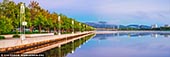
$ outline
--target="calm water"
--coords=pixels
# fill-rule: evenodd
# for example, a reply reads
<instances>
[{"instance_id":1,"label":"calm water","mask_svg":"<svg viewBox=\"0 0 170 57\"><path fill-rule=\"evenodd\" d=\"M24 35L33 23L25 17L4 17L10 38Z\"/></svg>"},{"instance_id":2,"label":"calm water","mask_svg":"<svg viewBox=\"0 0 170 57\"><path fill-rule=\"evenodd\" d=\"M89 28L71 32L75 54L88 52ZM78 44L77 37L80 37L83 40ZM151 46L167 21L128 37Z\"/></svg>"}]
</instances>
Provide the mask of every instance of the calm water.
<instances>
[{"instance_id":1,"label":"calm water","mask_svg":"<svg viewBox=\"0 0 170 57\"><path fill-rule=\"evenodd\" d=\"M158 32L146 33L141 33L137 32L139 33L122 33L104 34L97 34L96 36L92 38L88 37L81 39L75 41L68 44L64 45L60 48L51 49L51 50L44 52L49 55L46 56L63 57L170 57L170 33Z\"/></svg>"}]
</instances>

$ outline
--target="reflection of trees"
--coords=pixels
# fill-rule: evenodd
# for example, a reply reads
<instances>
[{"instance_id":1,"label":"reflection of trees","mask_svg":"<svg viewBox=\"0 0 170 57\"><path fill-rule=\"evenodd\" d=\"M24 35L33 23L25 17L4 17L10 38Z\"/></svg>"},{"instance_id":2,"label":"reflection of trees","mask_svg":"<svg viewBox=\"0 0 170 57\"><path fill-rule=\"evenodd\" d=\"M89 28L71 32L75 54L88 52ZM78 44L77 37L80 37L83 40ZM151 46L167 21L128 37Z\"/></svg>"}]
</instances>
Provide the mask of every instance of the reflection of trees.
<instances>
[{"instance_id":1,"label":"reflection of trees","mask_svg":"<svg viewBox=\"0 0 170 57\"><path fill-rule=\"evenodd\" d=\"M118 33L120 37L121 36L130 36L128 35L133 36L144 36L149 34L147 33Z\"/></svg>"},{"instance_id":2,"label":"reflection of trees","mask_svg":"<svg viewBox=\"0 0 170 57\"><path fill-rule=\"evenodd\" d=\"M165 37L169 37L170 35L162 35Z\"/></svg>"},{"instance_id":3,"label":"reflection of trees","mask_svg":"<svg viewBox=\"0 0 170 57\"><path fill-rule=\"evenodd\" d=\"M165 37L169 37L170 35L170 33L166 33L152 32L126 32L128 33L124 32L123 33L119 33L107 34L97 34L93 39L105 40L110 37L118 37L116 36L120 37L118 36L124 36L137 37L147 36L151 35L151 37L157 37L159 35L160 37L160 35Z\"/></svg>"},{"instance_id":4,"label":"reflection of trees","mask_svg":"<svg viewBox=\"0 0 170 57\"><path fill-rule=\"evenodd\" d=\"M104 37L100 37L102 38L99 38L99 40L106 40L108 38Z\"/></svg>"},{"instance_id":5,"label":"reflection of trees","mask_svg":"<svg viewBox=\"0 0 170 57\"><path fill-rule=\"evenodd\" d=\"M165 37L169 37L170 35L170 33L160 33L160 35L163 35Z\"/></svg>"},{"instance_id":6,"label":"reflection of trees","mask_svg":"<svg viewBox=\"0 0 170 57\"><path fill-rule=\"evenodd\" d=\"M113 34L97 34L93 39L105 40L109 37L113 37Z\"/></svg>"},{"instance_id":7,"label":"reflection of trees","mask_svg":"<svg viewBox=\"0 0 170 57\"><path fill-rule=\"evenodd\" d=\"M43 52L45 55L45 57L65 57L68 53L72 53L72 51L73 51L81 45L86 41L92 37L94 35L91 35L86 37L73 41L74 42L70 42L61 46L62 47L57 47L53 49Z\"/></svg>"},{"instance_id":8,"label":"reflection of trees","mask_svg":"<svg viewBox=\"0 0 170 57\"><path fill-rule=\"evenodd\" d=\"M149 33L114 33L112 34L97 34L93 39L105 40L110 37L112 38L113 37L125 36L136 37L149 35Z\"/></svg>"}]
</instances>

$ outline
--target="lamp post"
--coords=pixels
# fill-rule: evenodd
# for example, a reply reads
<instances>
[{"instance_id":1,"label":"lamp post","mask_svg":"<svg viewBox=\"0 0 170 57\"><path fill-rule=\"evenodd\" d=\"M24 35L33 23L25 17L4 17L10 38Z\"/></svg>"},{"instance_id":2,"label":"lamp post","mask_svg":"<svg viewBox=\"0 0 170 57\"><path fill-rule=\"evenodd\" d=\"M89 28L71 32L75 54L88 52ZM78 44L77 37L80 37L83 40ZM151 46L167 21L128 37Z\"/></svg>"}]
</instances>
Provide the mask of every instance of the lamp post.
<instances>
[{"instance_id":1,"label":"lamp post","mask_svg":"<svg viewBox=\"0 0 170 57\"><path fill-rule=\"evenodd\" d=\"M83 33L85 30L85 25L83 25Z\"/></svg>"},{"instance_id":2,"label":"lamp post","mask_svg":"<svg viewBox=\"0 0 170 57\"><path fill-rule=\"evenodd\" d=\"M25 21L23 21L22 24L24 27L23 35L22 36L22 40L26 39L25 38L25 27L27 24L27 22Z\"/></svg>"},{"instance_id":3,"label":"lamp post","mask_svg":"<svg viewBox=\"0 0 170 57\"><path fill-rule=\"evenodd\" d=\"M79 29L81 33L81 23L79 23L80 27L80 29Z\"/></svg>"},{"instance_id":4,"label":"lamp post","mask_svg":"<svg viewBox=\"0 0 170 57\"><path fill-rule=\"evenodd\" d=\"M87 25L85 25L85 31L88 30L86 29Z\"/></svg>"},{"instance_id":5,"label":"lamp post","mask_svg":"<svg viewBox=\"0 0 170 57\"><path fill-rule=\"evenodd\" d=\"M20 39L23 40L25 39L25 27L27 24L27 22L25 20L25 8L24 4L21 4L20 9L20 32L22 32L21 28L23 25L24 30L22 35L22 33L19 34L21 35Z\"/></svg>"},{"instance_id":6,"label":"lamp post","mask_svg":"<svg viewBox=\"0 0 170 57\"><path fill-rule=\"evenodd\" d=\"M72 21L72 34L74 34L74 21Z\"/></svg>"},{"instance_id":7,"label":"lamp post","mask_svg":"<svg viewBox=\"0 0 170 57\"><path fill-rule=\"evenodd\" d=\"M60 26L61 24L60 23L61 19L60 21L61 17L59 15L58 17L59 26L58 31L58 35L61 35Z\"/></svg>"},{"instance_id":8,"label":"lamp post","mask_svg":"<svg viewBox=\"0 0 170 57\"><path fill-rule=\"evenodd\" d=\"M119 25L117 25L117 30L119 30Z\"/></svg>"}]
</instances>

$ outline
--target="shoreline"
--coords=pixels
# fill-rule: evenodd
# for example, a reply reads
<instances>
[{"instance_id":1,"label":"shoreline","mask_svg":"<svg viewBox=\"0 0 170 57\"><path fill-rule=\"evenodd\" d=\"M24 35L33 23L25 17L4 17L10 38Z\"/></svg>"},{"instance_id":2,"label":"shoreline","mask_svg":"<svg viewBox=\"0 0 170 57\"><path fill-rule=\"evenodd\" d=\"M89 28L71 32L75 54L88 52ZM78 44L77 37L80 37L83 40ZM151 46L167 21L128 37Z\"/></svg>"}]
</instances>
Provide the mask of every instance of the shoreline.
<instances>
[{"instance_id":1,"label":"shoreline","mask_svg":"<svg viewBox=\"0 0 170 57\"><path fill-rule=\"evenodd\" d=\"M69 39L70 38L79 36L88 34L95 33L92 31L88 31L79 33L72 34L68 34L56 35L52 36L40 37L31 38L27 38L23 41L22 41L18 38L13 39L1 40L0 39L0 43L4 43L0 45L0 54L2 52L6 52L4 51L8 52L9 50L9 52L13 50L17 50L28 47L35 46L40 44L47 43L51 41L55 41L58 40L56 41L63 39L67 39L68 38Z\"/></svg>"}]
</instances>

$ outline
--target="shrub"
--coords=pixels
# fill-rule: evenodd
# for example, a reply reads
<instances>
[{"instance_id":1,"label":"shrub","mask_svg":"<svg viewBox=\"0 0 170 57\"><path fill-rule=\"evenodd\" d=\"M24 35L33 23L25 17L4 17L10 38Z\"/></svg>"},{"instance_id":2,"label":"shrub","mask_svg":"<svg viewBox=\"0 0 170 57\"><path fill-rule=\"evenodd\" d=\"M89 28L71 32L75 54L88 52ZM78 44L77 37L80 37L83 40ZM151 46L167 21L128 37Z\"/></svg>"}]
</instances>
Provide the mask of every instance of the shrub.
<instances>
[{"instance_id":1,"label":"shrub","mask_svg":"<svg viewBox=\"0 0 170 57\"><path fill-rule=\"evenodd\" d=\"M54 32L54 35L58 35L58 33L56 32Z\"/></svg>"},{"instance_id":2,"label":"shrub","mask_svg":"<svg viewBox=\"0 0 170 57\"><path fill-rule=\"evenodd\" d=\"M4 36L0 36L0 39L5 39L5 37Z\"/></svg>"},{"instance_id":3,"label":"shrub","mask_svg":"<svg viewBox=\"0 0 170 57\"><path fill-rule=\"evenodd\" d=\"M12 38L20 38L20 35L16 34L12 36L14 37Z\"/></svg>"}]
</instances>

